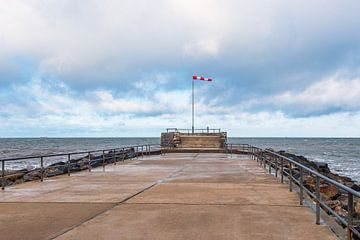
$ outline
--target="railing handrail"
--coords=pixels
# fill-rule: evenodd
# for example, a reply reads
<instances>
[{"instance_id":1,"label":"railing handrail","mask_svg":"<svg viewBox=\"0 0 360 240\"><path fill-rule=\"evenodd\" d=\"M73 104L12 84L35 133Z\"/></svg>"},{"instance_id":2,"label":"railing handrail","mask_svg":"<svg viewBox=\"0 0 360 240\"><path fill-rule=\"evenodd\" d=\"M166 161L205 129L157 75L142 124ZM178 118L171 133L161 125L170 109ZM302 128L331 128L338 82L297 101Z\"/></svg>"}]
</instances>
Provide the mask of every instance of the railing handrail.
<instances>
[{"instance_id":1,"label":"railing handrail","mask_svg":"<svg viewBox=\"0 0 360 240\"><path fill-rule=\"evenodd\" d=\"M112 148L106 149L92 150L76 152L72 152L60 153L43 155L29 156L20 157L16 157L0 159L0 162L5 162L23 160L32 159L43 158L54 157L71 155L84 154L94 153L98 152L107 151L111 151L121 149L126 149L144 146L158 146L161 144L142 144L138 145L129 145Z\"/></svg>"},{"instance_id":2,"label":"railing handrail","mask_svg":"<svg viewBox=\"0 0 360 240\"><path fill-rule=\"evenodd\" d=\"M263 149L258 147L247 144L237 144L227 143L227 145L238 146L243 146L243 145L256 148L256 149L272 154L276 156L284 159L299 167L300 167L309 172L319 177L329 183L335 185L343 190L352 194L360 198L360 192L356 191L355 190L336 181L320 173L315 170L308 167L290 158L277 153L273 151L267 149Z\"/></svg>"},{"instance_id":3,"label":"railing handrail","mask_svg":"<svg viewBox=\"0 0 360 240\"><path fill-rule=\"evenodd\" d=\"M271 168L275 169L275 177L277 177L277 171L281 169L281 183L283 183L283 177L285 172L289 181L290 192L292 190L293 182L299 186L299 192L300 204L303 205L304 195L304 191L309 194L307 195L314 200L316 205L316 224L320 224L320 207L329 212L328 214L333 214L335 218L339 220L341 224L344 224L347 228L347 239L349 240L353 239L353 234L360 237L360 232L356 228L353 221L354 213L354 197L360 198L360 192L357 191L335 180L330 178L307 166L298 162L291 158L287 157L268 149L263 149L250 145L249 144L246 153L251 155L254 160L260 161L260 165L269 165L269 173L271 173ZM322 200L320 192L320 183L322 179L326 183L337 187L339 191L347 195L348 199L347 217L341 216L331 208ZM316 186L314 191L304 186L303 178L305 170L309 176L316 178ZM230 144L226 144L227 150L230 145L231 153L232 154L235 146L244 146L247 144ZM298 180L293 174L293 167L298 167L300 175ZM285 166L289 169L287 171L283 170ZM262 154L266 152L266 156ZM277 161L281 159L280 163ZM286 165L284 164L286 160Z\"/></svg>"},{"instance_id":4,"label":"railing handrail","mask_svg":"<svg viewBox=\"0 0 360 240\"><path fill-rule=\"evenodd\" d=\"M336 186L347 192L348 192L354 195L355 196L360 198L360 192L356 191L355 190L336 181L314 170L292 159L279 154L269 150L264 150L260 148L257 149L259 149L272 154L278 157L280 157L292 163L297 166L302 168L307 171L319 177L327 182Z\"/></svg>"},{"instance_id":5,"label":"railing handrail","mask_svg":"<svg viewBox=\"0 0 360 240\"><path fill-rule=\"evenodd\" d=\"M211 132L210 131L214 132L215 131L219 133L221 132L221 129L219 128L197 128L193 130L196 131L207 131ZM182 128L167 128L166 131L168 132L173 130L174 132L189 131L190 131L191 133L192 129Z\"/></svg>"}]
</instances>

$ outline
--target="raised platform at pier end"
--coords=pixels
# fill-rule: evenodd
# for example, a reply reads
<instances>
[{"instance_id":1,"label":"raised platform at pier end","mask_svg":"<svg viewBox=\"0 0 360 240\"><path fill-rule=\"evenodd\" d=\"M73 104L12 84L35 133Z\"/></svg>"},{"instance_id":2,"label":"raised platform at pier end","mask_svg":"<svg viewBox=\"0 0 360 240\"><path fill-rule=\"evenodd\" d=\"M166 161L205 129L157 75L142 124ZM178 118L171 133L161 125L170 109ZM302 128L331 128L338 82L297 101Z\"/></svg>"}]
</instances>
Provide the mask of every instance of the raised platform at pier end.
<instances>
[{"instance_id":1,"label":"raised platform at pier end","mask_svg":"<svg viewBox=\"0 0 360 240\"><path fill-rule=\"evenodd\" d=\"M277 179L269 174L247 155L218 153L170 153L163 155L146 156L113 165L107 165L104 172L102 167L94 168L91 172L85 171L66 176L60 176L47 179L43 182L31 182L8 187L0 193L0 239L6 239L155 239L159 240L166 239L288 239L338 239L327 226L315 224L315 216L309 208L299 205L296 193L289 192L287 187L278 183Z\"/></svg>"}]
</instances>

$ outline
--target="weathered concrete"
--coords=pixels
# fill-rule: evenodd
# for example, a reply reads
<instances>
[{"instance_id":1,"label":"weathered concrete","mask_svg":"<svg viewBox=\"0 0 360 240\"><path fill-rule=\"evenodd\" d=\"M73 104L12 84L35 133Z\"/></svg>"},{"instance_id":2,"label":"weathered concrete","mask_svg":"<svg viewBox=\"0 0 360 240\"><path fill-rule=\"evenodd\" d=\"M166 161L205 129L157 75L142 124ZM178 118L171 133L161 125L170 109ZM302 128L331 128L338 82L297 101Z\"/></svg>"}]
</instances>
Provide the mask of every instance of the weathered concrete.
<instances>
[{"instance_id":1,"label":"weathered concrete","mask_svg":"<svg viewBox=\"0 0 360 240\"><path fill-rule=\"evenodd\" d=\"M105 174L101 168L93 169L92 173L86 172L46 179L44 183L37 182L27 183L8 188L0 194L0 239L78 239L337 239L327 226L315 226L315 216L308 208L299 206L295 193L291 193L273 177L265 174L264 170L246 156L233 154L233 158L227 158L225 154L203 153L172 153L164 156L151 156L129 161L124 164L106 166Z\"/></svg>"}]
</instances>

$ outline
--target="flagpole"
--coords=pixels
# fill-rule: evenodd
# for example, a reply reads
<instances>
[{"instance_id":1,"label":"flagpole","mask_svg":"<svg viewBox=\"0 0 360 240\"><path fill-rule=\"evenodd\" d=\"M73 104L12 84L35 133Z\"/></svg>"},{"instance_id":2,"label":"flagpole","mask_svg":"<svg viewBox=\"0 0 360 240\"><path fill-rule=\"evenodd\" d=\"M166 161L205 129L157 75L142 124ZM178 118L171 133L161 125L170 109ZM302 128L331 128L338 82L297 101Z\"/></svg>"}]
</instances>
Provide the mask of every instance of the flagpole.
<instances>
[{"instance_id":1,"label":"flagpole","mask_svg":"<svg viewBox=\"0 0 360 240\"><path fill-rule=\"evenodd\" d=\"M192 79L192 134L194 134L194 129L195 131L194 126L194 82L195 80L199 80L211 82L212 80L211 78L207 78L198 76L193 76Z\"/></svg>"},{"instance_id":2,"label":"flagpole","mask_svg":"<svg viewBox=\"0 0 360 240\"><path fill-rule=\"evenodd\" d=\"M192 79L192 134L194 134L194 79Z\"/></svg>"}]
</instances>

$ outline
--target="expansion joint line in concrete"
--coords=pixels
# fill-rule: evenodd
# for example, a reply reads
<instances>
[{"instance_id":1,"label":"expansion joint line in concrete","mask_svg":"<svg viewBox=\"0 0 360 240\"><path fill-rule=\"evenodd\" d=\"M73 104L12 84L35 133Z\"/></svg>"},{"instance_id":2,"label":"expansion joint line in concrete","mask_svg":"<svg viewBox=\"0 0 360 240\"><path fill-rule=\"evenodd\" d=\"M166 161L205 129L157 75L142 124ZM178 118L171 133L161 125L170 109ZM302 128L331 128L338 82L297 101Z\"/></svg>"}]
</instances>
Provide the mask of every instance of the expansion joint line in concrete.
<instances>
[{"instance_id":1,"label":"expansion joint line in concrete","mask_svg":"<svg viewBox=\"0 0 360 240\"><path fill-rule=\"evenodd\" d=\"M103 214L111 210L120 205L133 198L146 191L150 189L158 184L158 182L156 182L147 187L126 198L119 202L115 203L114 204L114 205L107 209L94 215L78 224L75 225L63 232L57 235L50 239L55 239L60 236L74 229L91 220L102 214Z\"/></svg>"},{"instance_id":2,"label":"expansion joint line in concrete","mask_svg":"<svg viewBox=\"0 0 360 240\"><path fill-rule=\"evenodd\" d=\"M165 202L163 203L159 202L155 203L147 202L125 202L124 205L174 205L193 206L245 206L243 207L250 206L260 206L277 207L296 208L307 208L306 206L302 205L293 205L273 204L241 204L221 203L177 203Z\"/></svg>"}]
</instances>

